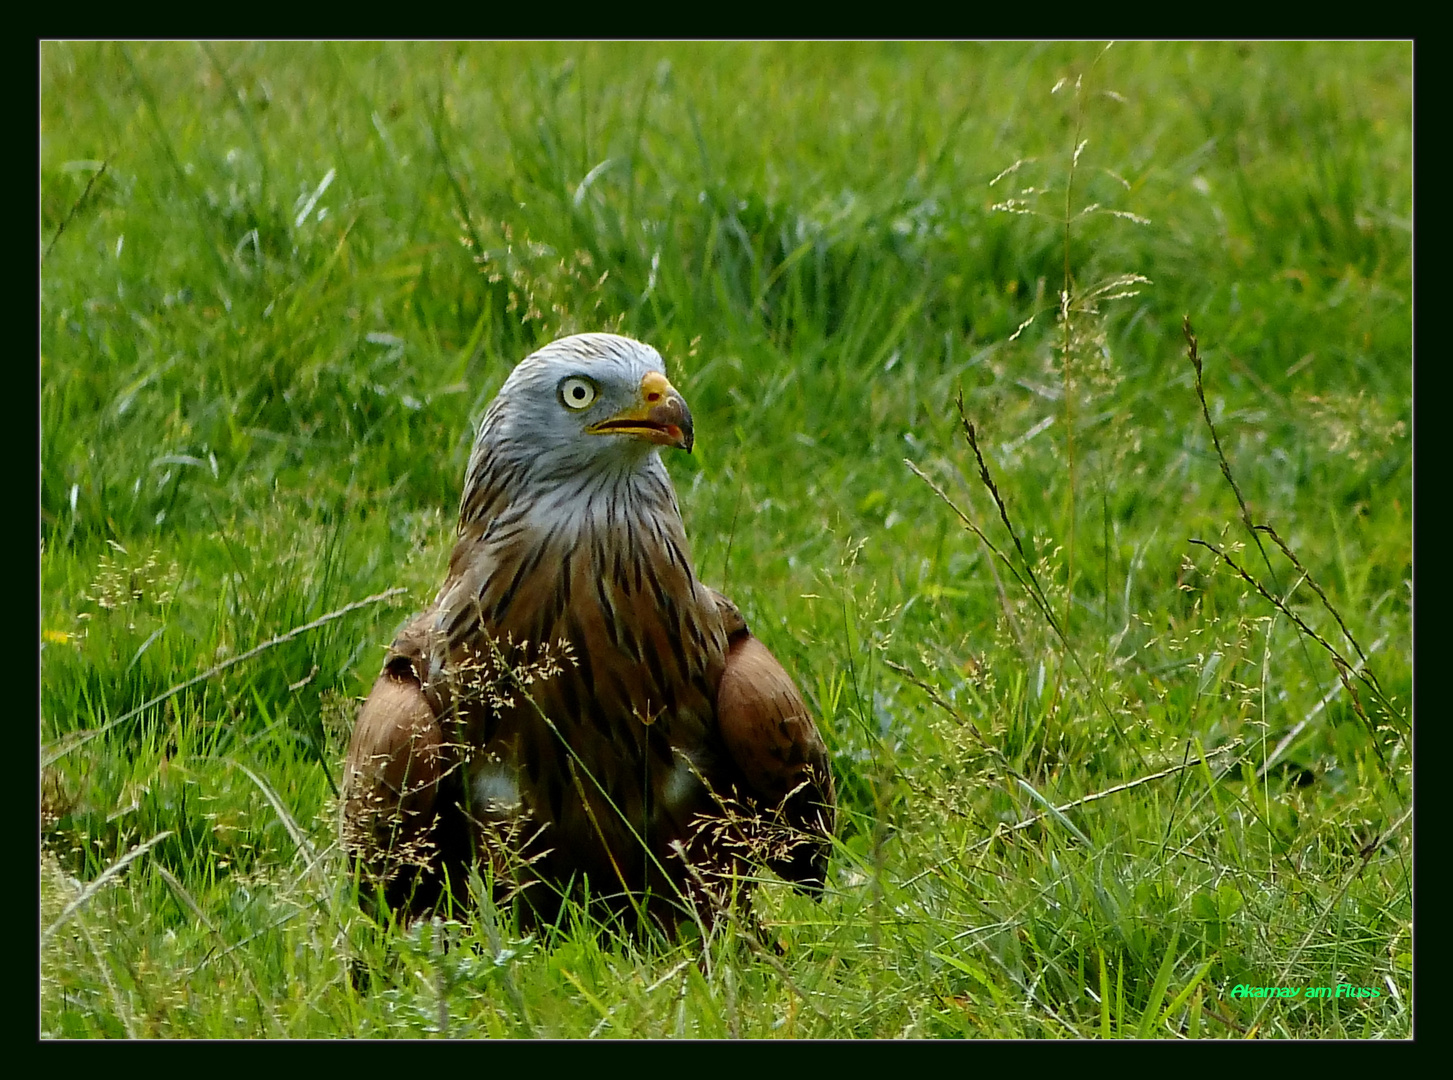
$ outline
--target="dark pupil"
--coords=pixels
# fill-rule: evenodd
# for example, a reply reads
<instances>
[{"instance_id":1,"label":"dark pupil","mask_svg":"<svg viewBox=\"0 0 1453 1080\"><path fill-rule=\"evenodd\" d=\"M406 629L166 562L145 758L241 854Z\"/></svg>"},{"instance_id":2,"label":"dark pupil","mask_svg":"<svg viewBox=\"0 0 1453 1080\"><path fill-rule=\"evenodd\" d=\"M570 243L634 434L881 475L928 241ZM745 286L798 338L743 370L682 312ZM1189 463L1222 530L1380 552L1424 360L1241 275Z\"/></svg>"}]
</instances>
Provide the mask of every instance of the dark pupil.
<instances>
[{"instance_id":1,"label":"dark pupil","mask_svg":"<svg viewBox=\"0 0 1453 1080\"><path fill-rule=\"evenodd\" d=\"M585 395L585 390L581 387L577 386L572 389L572 396L578 401L583 399Z\"/></svg>"}]
</instances>

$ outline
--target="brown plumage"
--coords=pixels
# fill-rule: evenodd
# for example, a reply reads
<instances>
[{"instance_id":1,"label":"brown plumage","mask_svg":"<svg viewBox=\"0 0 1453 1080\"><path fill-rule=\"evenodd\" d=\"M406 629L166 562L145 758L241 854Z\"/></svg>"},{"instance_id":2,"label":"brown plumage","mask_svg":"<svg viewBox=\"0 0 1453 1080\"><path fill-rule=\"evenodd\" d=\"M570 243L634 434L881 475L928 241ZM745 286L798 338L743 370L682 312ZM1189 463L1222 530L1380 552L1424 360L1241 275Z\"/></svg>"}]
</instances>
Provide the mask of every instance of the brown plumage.
<instances>
[{"instance_id":1,"label":"brown plumage","mask_svg":"<svg viewBox=\"0 0 1453 1080\"><path fill-rule=\"evenodd\" d=\"M834 789L826 749L794 683L727 599L696 580L672 486L658 455L661 446L691 450L691 416L649 345L594 333L559 340L518 364L485 416L470 458L450 571L434 603L400 631L356 723L345 769L343 839L390 905L412 915L430 909L476 865L499 897L519 895L524 917L552 920L563 896L592 897L631 923L643 915L669 928L684 918L709 920L738 892L740 879L764 865L809 892L822 887L835 819Z\"/></svg>"}]
</instances>

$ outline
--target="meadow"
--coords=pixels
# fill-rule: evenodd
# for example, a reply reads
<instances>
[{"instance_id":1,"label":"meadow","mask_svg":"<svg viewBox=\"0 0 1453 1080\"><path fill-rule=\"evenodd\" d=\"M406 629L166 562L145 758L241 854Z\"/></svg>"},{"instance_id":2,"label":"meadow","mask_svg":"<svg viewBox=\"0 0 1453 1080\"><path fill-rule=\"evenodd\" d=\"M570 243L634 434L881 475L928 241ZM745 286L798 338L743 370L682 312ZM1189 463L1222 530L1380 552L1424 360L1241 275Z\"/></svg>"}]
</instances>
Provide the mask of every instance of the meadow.
<instances>
[{"instance_id":1,"label":"meadow","mask_svg":"<svg viewBox=\"0 0 1453 1080\"><path fill-rule=\"evenodd\" d=\"M1410 44L580 44L44 43L40 49L40 1033L47 1037L648 1037L1407 1038L1411 1025L1412 48ZM620 939L581 911L536 934L484 901L408 926L366 917L337 841L337 786L352 719L396 629L443 580L473 426L514 363L557 335L597 328L655 344L696 416L697 452L668 457L700 577L729 594L803 689L833 756L842 819L821 903L766 880L754 906L776 947L735 923L711 939ZM1237 986L1299 988L1298 997L1242 996Z\"/></svg>"}]
</instances>

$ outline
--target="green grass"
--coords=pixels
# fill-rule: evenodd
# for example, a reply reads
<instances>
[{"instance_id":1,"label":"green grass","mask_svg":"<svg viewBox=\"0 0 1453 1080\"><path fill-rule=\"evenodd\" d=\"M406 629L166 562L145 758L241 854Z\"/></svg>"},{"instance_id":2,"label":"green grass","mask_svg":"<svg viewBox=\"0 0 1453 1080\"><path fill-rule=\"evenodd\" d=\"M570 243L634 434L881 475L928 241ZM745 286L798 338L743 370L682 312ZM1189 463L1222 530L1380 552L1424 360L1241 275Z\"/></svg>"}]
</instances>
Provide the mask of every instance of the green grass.
<instances>
[{"instance_id":1,"label":"green grass","mask_svg":"<svg viewBox=\"0 0 1453 1080\"><path fill-rule=\"evenodd\" d=\"M1411 45L1067 45L248 45L45 44L42 48L41 418L42 1032L51 1036L603 1035L607 1036L1408 1037L1410 1023ZM335 844L335 790L351 719L397 626L441 581L473 424L515 361L564 331L615 328L657 345L696 415L698 453L669 459L701 577L725 589L806 692L834 757L843 822L823 903L766 884L756 906L786 949L779 959L733 931L711 941L620 941L585 914L533 938L485 907L404 929L367 920ZM1371 658L1354 702L1329 655L1290 615L1356 661L1329 610L1266 535L1248 532L1203 417L1180 323L1187 314L1199 335L1207 408L1252 521L1274 525ZM287 631L395 586L407 590L300 633L127 718L147 701ZM1232 997L1234 985L1377 987L1378 998L1282 1001ZM952 403L960 391L1023 556L979 474ZM1282 604L1276 607L1193 538L1217 544ZM932 478L1005 558L975 537L904 459ZM1093 286L1123 274L1131 295L1090 305ZM118 858L154 844L89 891Z\"/></svg>"}]
</instances>

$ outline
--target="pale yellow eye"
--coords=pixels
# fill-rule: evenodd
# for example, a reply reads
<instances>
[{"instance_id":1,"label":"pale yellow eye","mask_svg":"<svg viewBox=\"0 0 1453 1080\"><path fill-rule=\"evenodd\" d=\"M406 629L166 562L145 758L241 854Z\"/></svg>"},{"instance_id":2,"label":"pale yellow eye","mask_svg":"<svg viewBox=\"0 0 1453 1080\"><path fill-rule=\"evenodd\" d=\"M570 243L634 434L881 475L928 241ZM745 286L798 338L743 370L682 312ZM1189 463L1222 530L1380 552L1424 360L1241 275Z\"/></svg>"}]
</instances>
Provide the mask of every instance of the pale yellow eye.
<instances>
[{"instance_id":1,"label":"pale yellow eye","mask_svg":"<svg viewBox=\"0 0 1453 1080\"><path fill-rule=\"evenodd\" d=\"M559 384L559 392L562 403L571 411L579 411L589 407L597 398L598 390L592 382L582 377L568 377Z\"/></svg>"}]
</instances>

